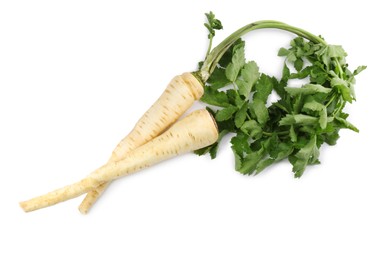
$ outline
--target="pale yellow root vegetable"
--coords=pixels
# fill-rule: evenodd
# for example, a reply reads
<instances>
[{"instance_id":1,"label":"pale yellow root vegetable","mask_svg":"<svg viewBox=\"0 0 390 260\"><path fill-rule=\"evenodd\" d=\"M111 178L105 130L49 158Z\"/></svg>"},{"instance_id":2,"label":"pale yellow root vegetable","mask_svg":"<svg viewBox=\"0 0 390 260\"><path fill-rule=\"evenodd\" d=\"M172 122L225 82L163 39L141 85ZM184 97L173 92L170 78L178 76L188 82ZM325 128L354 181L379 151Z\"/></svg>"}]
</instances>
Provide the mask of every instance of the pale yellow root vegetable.
<instances>
[{"instance_id":1,"label":"pale yellow root vegetable","mask_svg":"<svg viewBox=\"0 0 390 260\"><path fill-rule=\"evenodd\" d=\"M126 157L122 160L106 164L89 175L80 181L68 186L53 191L45 195L34 198L20 203L23 210L27 212L50 206L79 196L94 189L103 183L125 176L175 156L205 147L212 144L218 140L218 130L213 117L207 110L202 109L193 112L181 120L176 123L164 133L141 146L127 153Z\"/></svg>"},{"instance_id":2,"label":"pale yellow root vegetable","mask_svg":"<svg viewBox=\"0 0 390 260\"><path fill-rule=\"evenodd\" d=\"M108 163L120 160L132 150L144 144L160 134L172 124L177 121L180 116L191 107L195 100L197 100L202 96L204 92L202 84L190 73L184 73L173 78L159 98L138 121L131 132L120 142L114 150ZM87 194L79 207L81 213L86 214L92 206L109 185L110 181L101 185Z\"/></svg>"}]
</instances>

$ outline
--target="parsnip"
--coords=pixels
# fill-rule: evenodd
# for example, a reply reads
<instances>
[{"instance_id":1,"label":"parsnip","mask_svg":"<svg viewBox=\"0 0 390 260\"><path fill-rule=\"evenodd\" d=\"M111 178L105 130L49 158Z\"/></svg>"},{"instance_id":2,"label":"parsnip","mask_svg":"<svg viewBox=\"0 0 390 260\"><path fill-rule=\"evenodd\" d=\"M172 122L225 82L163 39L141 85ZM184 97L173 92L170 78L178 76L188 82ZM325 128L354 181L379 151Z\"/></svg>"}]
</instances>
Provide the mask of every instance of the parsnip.
<instances>
[{"instance_id":1,"label":"parsnip","mask_svg":"<svg viewBox=\"0 0 390 260\"><path fill-rule=\"evenodd\" d=\"M251 121L264 121L263 115L271 115L265 106L260 107L255 111L266 111L253 113L254 119L251 114L244 111L250 106L242 106L244 102L252 101L251 90L259 75L257 66L252 63L246 63L242 52L238 52L241 37L254 30L269 28L279 29L291 32L310 41L314 44L322 45L321 55L329 55L328 50L334 52L334 45L331 49L323 39L304 30L277 21L267 20L253 22L237 30L212 49L212 41L216 30L222 29L222 23L211 12L206 14L207 20L205 25L209 32L209 45L204 61L200 63L201 67L197 72L183 74L174 78L160 97L152 107L143 115L129 135L124 138L115 149L108 163L78 182L34 199L19 203L25 211L30 211L55 204L80 195L89 192L79 209L82 213L86 213L107 186L110 181L129 174L179 154L207 146L215 142L218 138L218 134L214 120L210 114L204 110L195 112L181 121L174 124L171 128L164 132L173 123L197 100L203 95L203 86L207 84L211 91L207 91L203 101L222 108L216 114L217 121L221 122L221 137L225 131L238 133L238 129L224 129L226 120L234 118L234 126L241 129L247 119ZM335 58L338 77L343 79L344 76L355 74L349 71L338 63L338 57L328 57L319 61ZM229 94L222 93L219 89L227 85L232 84L235 90ZM243 157L249 155L254 156L252 148L248 146L248 150L239 155ZM254 167L252 156L248 166L243 167L246 173ZM274 136L275 132L266 132L262 130L264 136ZM281 131L283 135L295 133L293 126L291 132ZM281 125L274 123L281 118L279 114L277 120L271 120L273 125ZM348 101L343 94L341 99L344 104ZM223 64L219 62L226 53L228 58L223 60ZM264 165L256 165L256 170L261 169ZM285 50L281 52L290 54L292 50ZM242 157L237 160L242 167ZM218 69L218 74L212 74L215 69ZM208 151L216 151L211 146ZM283 145L283 154L287 151ZM236 84L238 79L243 84ZM318 56L317 48L314 53ZM211 79L211 75L218 75ZM346 97L352 100L354 97ZM253 141L251 135L249 141Z\"/></svg>"},{"instance_id":2,"label":"parsnip","mask_svg":"<svg viewBox=\"0 0 390 260\"><path fill-rule=\"evenodd\" d=\"M120 160L128 154L132 150L144 144L160 134L172 124L186 111L191 107L195 100L198 100L203 94L203 85L190 73L184 73L173 78L159 98L138 121L131 132L120 142L114 150L110 159L109 158L109 163ZM81 213L86 214L110 183L108 182L101 185L95 189L89 192L79 207Z\"/></svg>"},{"instance_id":3,"label":"parsnip","mask_svg":"<svg viewBox=\"0 0 390 260\"><path fill-rule=\"evenodd\" d=\"M119 161L108 163L95 171L80 181L68 186L53 191L45 195L34 198L20 203L23 210L27 212L50 206L79 196L94 189L103 183L109 182L113 180L130 174L175 156L205 147L214 143L218 138L218 130L214 119L207 110L202 109L193 112L181 120L176 123L164 133L136 149L128 152L125 158Z\"/></svg>"}]
</instances>

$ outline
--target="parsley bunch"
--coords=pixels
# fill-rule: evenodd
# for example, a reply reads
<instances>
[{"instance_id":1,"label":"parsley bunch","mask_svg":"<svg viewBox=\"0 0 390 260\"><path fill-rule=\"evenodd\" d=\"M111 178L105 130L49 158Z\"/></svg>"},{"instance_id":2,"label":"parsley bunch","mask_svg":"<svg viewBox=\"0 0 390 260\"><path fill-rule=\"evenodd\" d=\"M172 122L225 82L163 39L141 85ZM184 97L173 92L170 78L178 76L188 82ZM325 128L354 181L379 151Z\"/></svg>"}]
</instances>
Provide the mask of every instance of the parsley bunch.
<instances>
[{"instance_id":1,"label":"parsley bunch","mask_svg":"<svg viewBox=\"0 0 390 260\"><path fill-rule=\"evenodd\" d=\"M236 170L243 174L257 174L272 164L285 159L290 161L295 177L301 177L307 166L319 163L319 150L322 144L334 145L339 137L339 130L344 128L358 132L358 129L347 120L348 114L343 111L346 104L355 100L354 85L356 75L367 67L361 66L352 72L348 68L345 58L347 54L341 46L328 44L321 38L300 29L275 21L261 21L244 27L233 34L214 49L202 64L201 75L205 81L205 93L201 100L209 105L208 109L214 116L219 128L219 140L215 144L197 151L198 155L210 153L212 159L216 157L219 144L222 138L229 133L236 134L231 139L231 146L234 154ZM299 36L292 40L288 49L280 48L278 55L285 58L281 79L277 79L260 72L256 62L245 60L245 43L240 36L253 29L276 28L287 30L295 33ZM288 82L293 79L304 79L309 82L299 87L291 87ZM268 101L270 95L277 95L278 100L272 103Z\"/></svg>"}]
</instances>

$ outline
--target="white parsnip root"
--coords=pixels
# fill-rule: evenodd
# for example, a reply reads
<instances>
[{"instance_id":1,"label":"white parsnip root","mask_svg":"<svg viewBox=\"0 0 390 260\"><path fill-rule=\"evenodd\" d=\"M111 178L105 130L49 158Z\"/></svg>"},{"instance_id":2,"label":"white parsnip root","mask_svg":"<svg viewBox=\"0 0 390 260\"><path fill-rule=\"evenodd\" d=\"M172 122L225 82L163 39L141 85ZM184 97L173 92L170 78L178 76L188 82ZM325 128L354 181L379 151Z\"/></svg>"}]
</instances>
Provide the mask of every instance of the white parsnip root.
<instances>
[{"instance_id":1,"label":"white parsnip root","mask_svg":"<svg viewBox=\"0 0 390 260\"><path fill-rule=\"evenodd\" d=\"M202 84L192 74L187 72L173 78L159 98L145 113L138 121L131 132L120 142L114 150L111 157L108 162L110 163L121 160L131 151L144 144L160 134L171 125L193 105L194 101L198 100L203 94L204 92ZM81 213L86 214L92 206L108 186L111 182L107 182L100 185L95 189L89 192L79 207Z\"/></svg>"},{"instance_id":2,"label":"white parsnip root","mask_svg":"<svg viewBox=\"0 0 390 260\"><path fill-rule=\"evenodd\" d=\"M178 155L202 148L212 144L218 139L218 130L214 119L207 110L202 109L193 112L181 120L176 123L164 133L148 142L140 147L128 152L122 160L108 163L95 171L80 181L75 183L53 191L47 194L19 203L23 210L27 212L50 206L76 197L95 189L102 184L138 171L145 168Z\"/></svg>"}]
</instances>

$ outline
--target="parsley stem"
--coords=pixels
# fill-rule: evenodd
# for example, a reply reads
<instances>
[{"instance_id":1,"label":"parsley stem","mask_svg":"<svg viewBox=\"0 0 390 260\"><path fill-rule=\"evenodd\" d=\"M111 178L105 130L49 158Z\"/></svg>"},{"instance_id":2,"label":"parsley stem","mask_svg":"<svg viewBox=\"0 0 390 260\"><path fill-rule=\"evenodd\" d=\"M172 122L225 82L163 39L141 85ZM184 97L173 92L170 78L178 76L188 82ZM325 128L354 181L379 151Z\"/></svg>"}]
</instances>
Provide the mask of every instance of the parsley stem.
<instances>
[{"instance_id":1,"label":"parsley stem","mask_svg":"<svg viewBox=\"0 0 390 260\"><path fill-rule=\"evenodd\" d=\"M266 136L271 137L273 134L272 133L263 131L262 134Z\"/></svg>"},{"instance_id":2,"label":"parsley stem","mask_svg":"<svg viewBox=\"0 0 390 260\"><path fill-rule=\"evenodd\" d=\"M346 101L341 101L341 105L336 109L333 111L332 116L336 116L342 111L346 104Z\"/></svg>"},{"instance_id":3,"label":"parsley stem","mask_svg":"<svg viewBox=\"0 0 390 260\"><path fill-rule=\"evenodd\" d=\"M277 135L288 135L290 131L279 131L281 132L276 132ZM273 133L264 131L263 132L262 131L263 135L270 137L273 136Z\"/></svg>"},{"instance_id":4,"label":"parsley stem","mask_svg":"<svg viewBox=\"0 0 390 260\"><path fill-rule=\"evenodd\" d=\"M226 38L218 45L207 55L202 67L199 72L203 82L206 82L209 77L214 70L224 53L228 50L231 45L244 35L254 30L270 28L283 30L291 32L297 35L305 38L315 43L320 43L327 44L322 38L304 30L278 21L268 20L263 20L261 21L253 22L239 29Z\"/></svg>"},{"instance_id":5,"label":"parsley stem","mask_svg":"<svg viewBox=\"0 0 390 260\"><path fill-rule=\"evenodd\" d=\"M209 34L210 39L209 37L209 43L205 58L205 61L210 53L212 45L213 39L214 38L213 35Z\"/></svg>"},{"instance_id":6,"label":"parsley stem","mask_svg":"<svg viewBox=\"0 0 390 260\"><path fill-rule=\"evenodd\" d=\"M332 103L336 96L337 95L333 94L329 101L326 103L325 107L327 107Z\"/></svg>"},{"instance_id":7,"label":"parsley stem","mask_svg":"<svg viewBox=\"0 0 390 260\"><path fill-rule=\"evenodd\" d=\"M238 94L238 87L236 83L234 82L232 82L233 87L234 91Z\"/></svg>"},{"instance_id":8,"label":"parsley stem","mask_svg":"<svg viewBox=\"0 0 390 260\"><path fill-rule=\"evenodd\" d=\"M340 63L336 58L335 63L336 61L339 77L342 79L344 79L344 75L342 67L341 67Z\"/></svg>"}]
</instances>

